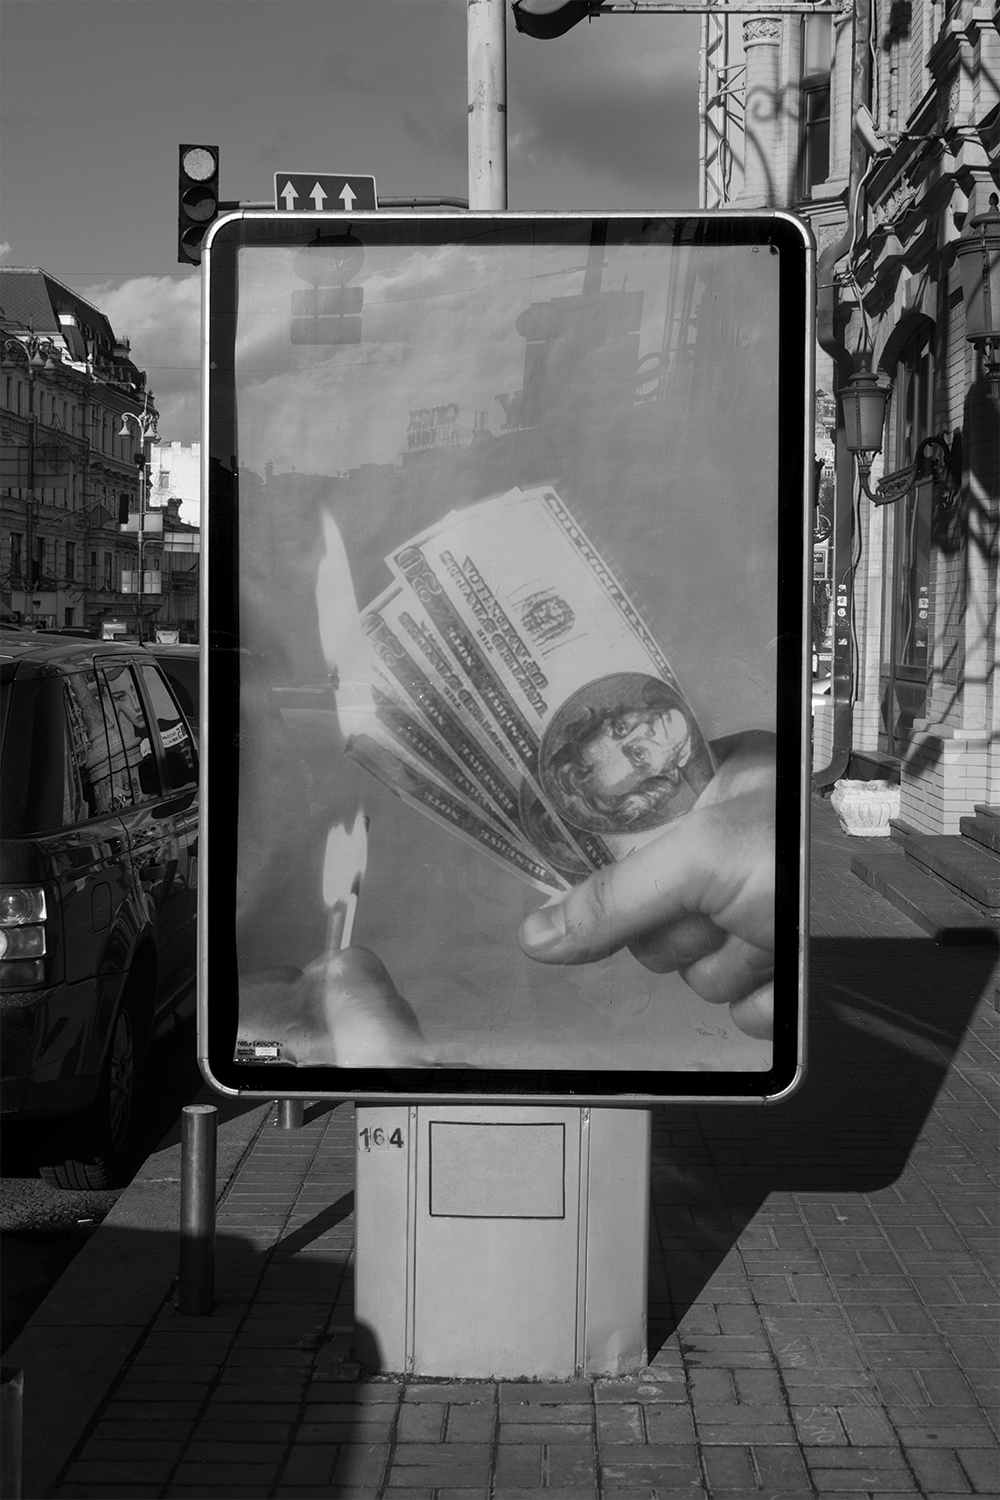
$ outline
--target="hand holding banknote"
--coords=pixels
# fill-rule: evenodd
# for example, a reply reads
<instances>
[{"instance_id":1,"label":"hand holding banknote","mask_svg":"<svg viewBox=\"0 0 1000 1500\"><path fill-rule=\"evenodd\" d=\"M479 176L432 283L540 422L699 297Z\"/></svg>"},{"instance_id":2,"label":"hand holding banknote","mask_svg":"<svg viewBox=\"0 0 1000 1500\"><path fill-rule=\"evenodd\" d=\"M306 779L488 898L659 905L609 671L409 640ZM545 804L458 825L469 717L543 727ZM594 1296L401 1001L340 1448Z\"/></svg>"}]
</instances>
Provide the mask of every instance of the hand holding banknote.
<instances>
[{"instance_id":1,"label":"hand holding banknote","mask_svg":"<svg viewBox=\"0 0 1000 1500\"><path fill-rule=\"evenodd\" d=\"M658 838L584 880L565 897L532 913L521 926L520 943L526 954L543 963L580 963L602 958L627 946L646 967L657 972L677 972L705 1001L728 1004L735 1025L752 1037L770 1037L773 1023L773 950L775 757L773 735L751 731L714 743L720 769L689 815L666 828Z\"/></svg>"}]
</instances>

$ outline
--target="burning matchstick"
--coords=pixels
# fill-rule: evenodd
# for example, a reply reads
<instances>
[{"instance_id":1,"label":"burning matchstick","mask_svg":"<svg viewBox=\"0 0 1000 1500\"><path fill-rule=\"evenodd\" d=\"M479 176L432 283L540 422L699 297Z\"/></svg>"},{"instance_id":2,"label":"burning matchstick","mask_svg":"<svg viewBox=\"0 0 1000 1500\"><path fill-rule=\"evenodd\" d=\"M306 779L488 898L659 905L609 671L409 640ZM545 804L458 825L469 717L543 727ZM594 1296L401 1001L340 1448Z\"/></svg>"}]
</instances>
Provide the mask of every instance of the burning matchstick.
<instances>
[{"instance_id":1,"label":"burning matchstick","mask_svg":"<svg viewBox=\"0 0 1000 1500\"><path fill-rule=\"evenodd\" d=\"M323 900L329 911L326 950L328 956L348 948L352 940L361 886L367 859L367 817L359 813L349 830L337 823L330 828L327 839L323 872Z\"/></svg>"}]
</instances>

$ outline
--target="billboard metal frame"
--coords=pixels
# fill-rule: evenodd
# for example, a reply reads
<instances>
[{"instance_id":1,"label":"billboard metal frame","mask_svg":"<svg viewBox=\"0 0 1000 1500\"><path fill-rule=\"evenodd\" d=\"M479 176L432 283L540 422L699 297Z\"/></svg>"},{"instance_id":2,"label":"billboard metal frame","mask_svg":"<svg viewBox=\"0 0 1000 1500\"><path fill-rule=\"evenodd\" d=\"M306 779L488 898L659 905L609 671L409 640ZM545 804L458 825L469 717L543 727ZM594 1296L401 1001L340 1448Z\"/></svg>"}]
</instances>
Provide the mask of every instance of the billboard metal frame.
<instances>
[{"instance_id":1,"label":"billboard metal frame","mask_svg":"<svg viewBox=\"0 0 1000 1500\"><path fill-rule=\"evenodd\" d=\"M203 261L202 615L206 647L201 662L202 850L199 892L198 1059L207 1082L224 1095L265 1098L354 1100L360 1104L399 1103L640 1107L658 1103L776 1103L794 1093L805 1074L808 947L808 816L811 744L809 655L813 506L813 413L816 250L808 226L788 212L772 211L628 213L428 212L286 212L253 208L227 213L215 221L206 236ZM264 226L280 227L292 245L323 227L336 233L395 224L431 225L437 234L451 221L464 235L475 222L524 226L640 222L652 219L700 226L704 234L756 239L765 223L790 256L781 281L781 385L805 400L779 403L779 511L778 651L796 690L779 692L778 727L787 760L797 759L794 778L779 779L778 819L795 831L780 846L797 861L797 889L782 897L786 928L777 937L775 959L787 992L794 977L797 1000L793 1015L782 1014L776 1033L772 1074L665 1074L669 1087L628 1087L629 1072L524 1071L458 1076L432 1069L347 1069L231 1064L236 1018L235 984L226 962L235 952L235 823L224 831L212 805L227 753L230 779L234 715L238 714L238 568L234 561L236 434L234 344L237 304L236 251ZM224 973L226 993L213 995L212 986Z\"/></svg>"}]
</instances>

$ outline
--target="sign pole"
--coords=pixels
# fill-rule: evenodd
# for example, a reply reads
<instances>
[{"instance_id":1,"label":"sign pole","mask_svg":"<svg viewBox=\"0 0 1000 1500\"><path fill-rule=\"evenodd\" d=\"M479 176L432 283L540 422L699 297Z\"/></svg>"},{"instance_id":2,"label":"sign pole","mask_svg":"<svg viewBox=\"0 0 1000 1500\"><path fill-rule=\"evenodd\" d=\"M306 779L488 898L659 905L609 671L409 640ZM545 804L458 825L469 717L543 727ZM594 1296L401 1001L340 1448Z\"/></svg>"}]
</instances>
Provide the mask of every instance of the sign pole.
<instances>
[{"instance_id":1,"label":"sign pole","mask_svg":"<svg viewBox=\"0 0 1000 1500\"><path fill-rule=\"evenodd\" d=\"M469 205L471 210L506 210L508 204L507 163L506 31L505 0L467 0L468 151Z\"/></svg>"}]
</instances>

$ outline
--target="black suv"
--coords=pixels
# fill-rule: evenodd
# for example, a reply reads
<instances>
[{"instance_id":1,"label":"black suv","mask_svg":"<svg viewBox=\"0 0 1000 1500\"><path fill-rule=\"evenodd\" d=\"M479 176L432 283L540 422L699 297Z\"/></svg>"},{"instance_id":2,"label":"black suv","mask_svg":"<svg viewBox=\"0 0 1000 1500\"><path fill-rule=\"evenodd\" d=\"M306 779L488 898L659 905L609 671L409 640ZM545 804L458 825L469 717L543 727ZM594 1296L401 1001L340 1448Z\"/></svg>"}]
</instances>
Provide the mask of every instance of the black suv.
<instances>
[{"instance_id":1,"label":"black suv","mask_svg":"<svg viewBox=\"0 0 1000 1500\"><path fill-rule=\"evenodd\" d=\"M198 769L192 732L158 664L142 647L0 631L0 1018L3 1048L0 1111L36 1121L42 1177L65 1188L99 1188L119 1185L128 1178L141 1067L150 1043L194 1009L196 960L196 872L198 845Z\"/></svg>"}]
</instances>

